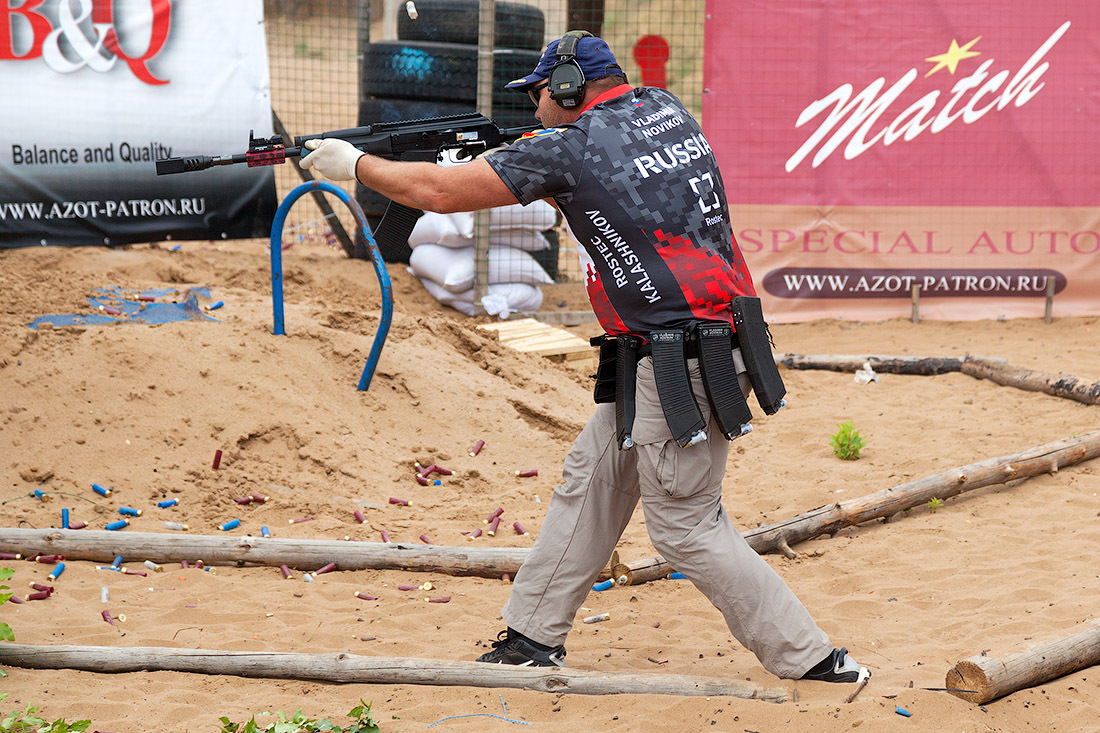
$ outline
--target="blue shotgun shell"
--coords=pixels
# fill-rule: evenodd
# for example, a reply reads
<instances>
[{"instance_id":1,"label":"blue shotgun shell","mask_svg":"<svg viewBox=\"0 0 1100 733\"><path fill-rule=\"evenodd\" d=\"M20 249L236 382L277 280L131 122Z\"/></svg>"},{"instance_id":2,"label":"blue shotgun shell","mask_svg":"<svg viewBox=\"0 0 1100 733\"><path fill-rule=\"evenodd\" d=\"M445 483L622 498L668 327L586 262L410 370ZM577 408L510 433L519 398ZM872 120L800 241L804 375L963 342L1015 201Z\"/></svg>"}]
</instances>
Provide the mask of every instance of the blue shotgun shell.
<instances>
[{"instance_id":1,"label":"blue shotgun shell","mask_svg":"<svg viewBox=\"0 0 1100 733\"><path fill-rule=\"evenodd\" d=\"M602 591L610 589L614 586L614 581L609 579L596 584L592 586L592 590L597 591Z\"/></svg>"},{"instance_id":2,"label":"blue shotgun shell","mask_svg":"<svg viewBox=\"0 0 1100 733\"><path fill-rule=\"evenodd\" d=\"M40 489L35 489L33 493L34 496L41 501L46 501L47 499L44 492Z\"/></svg>"},{"instance_id":3,"label":"blue shotgun shell","mask_svg":"<svg viewBox=\"0 0 1100 733\"><path fill-rule=\"evenodd\" d=\"M65 564L63 562L59 562L48 575L47 578L49 580L55 580L60 577L63 572L65 568Z\"/></svg>"},{"instance_id":4,"label":"blue shotgun shell","mask_svg":"<svg viewBox=\"0 0 1100 733\"><path fill-rule=\"evenodd\" d=\"M157 503L158 508L166 508L178 505L179 503L178 499L166 499L168 500L163 500Z\"/></svg>"},{"instance_id":5,"label":"blue shotgun shell","mask_svg":"<svg viewBox=\"0 0 1100 733\"><path fill-rule=\"evenodd\" d=\"M142 510L129 507L123 506L118 509L120 515L137 517L142 515Z\"/></svg>"},{"instance_id":6,"label":"blue shotgun shell","mask_svg":"<svg viewBox=\"0 0 1100 733\"><path fill-rule=\"evenodd\" d=\"M92 488L94 492L102 496L107 497L111 495L112 491L102 486L97 483L93 483Z\"/></svg>"},{"instance_id":7,"label":"blue shotgun shell","mask_svg":"<svg viewBox=\"0 0 1100 733\"><path fill-rule=\"evenodd\" d=\"M64 508L61 510L62 520L62 528L68 529L70 525L70 511L68 508Z\"/></svg>"},{"instance_id":8,"label":"blue shotgun shell","mask_svg":"<svg viewBox=\"0 0 1100 733\"><path fill-rule=\"evenodd\" d=\"M128 526L129 521L124 519L109 523L105 527L106 530L117 530L122 529Z\"/></svg>"},{"instance_id":9,"label":"blue shotgun shell","mask_svg":"<svg viewBox=\"0 0 1100 733\"><path fill-rule=\"evenodd\" d=\"M679 572L673 572L667 577L674 580L685 579L684 574Z\"/></svg>"},{"instance_id":10,"label":"blue shotgun shell","mask_svg":"<svg viewBox=\"0 0 1100 733\"><path fill-rule=\"evenodd\" d=\"M261 529L261 536L264 537L270 537L270 531L268 527L266 526L262 526Z\"/></svg>"},{"instance_id":11,"label":"blue shotgun shell","mask_svg":"<svg viewBox=\"0 0 1100 733\"><path fill-rule=\"evenodd\" d=\"M220 530L227 531L240 526L241 520L236 518L219 525Z\"/></svg>"},{"instance_id":12,"label":"blue shotgun shell","mask_svg":"<svg viewBox=\"0 0 1100 733\"><path fill-rule=\"evenodd\" d=\"M216 310L224 306L224 302L220 300L208 306L208 310Z\"/></svg>"},{"instance_id":13,"label":"blue shotgun shell","mask_svg":"<svg viewBox=\"0 0 1100 733\"><path fill-rule=\"evenodd\" d=\"M116 568L120 567L123 561L123 556L119 555L114 558L112 563L112 567Z\"/></svg>"}]
</instances>

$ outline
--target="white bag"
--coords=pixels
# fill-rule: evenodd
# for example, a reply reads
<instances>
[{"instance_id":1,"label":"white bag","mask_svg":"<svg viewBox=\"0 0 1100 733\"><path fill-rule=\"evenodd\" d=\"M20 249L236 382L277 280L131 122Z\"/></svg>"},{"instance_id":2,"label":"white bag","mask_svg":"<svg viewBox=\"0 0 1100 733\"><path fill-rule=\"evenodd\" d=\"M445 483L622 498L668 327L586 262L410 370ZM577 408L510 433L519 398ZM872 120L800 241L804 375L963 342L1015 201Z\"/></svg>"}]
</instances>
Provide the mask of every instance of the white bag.
<instances>
[{"instance_id":1,"label":"white bag","mask_svg":"<svg viewBox=\"0 0 1100 733\"><path fill-rule=\"evenodd\" d=\"M532 285L520 283L491 284L488 289L490 296L500 296L504 298L510 310L520 312L536 312L543 302L542 289ZM454 308L468 316L473 316L475 312L473 301L474 293L473 288L461 293L453 293L436 283L424 278L419 278L429 294L443 305Z\"/></svg>"},{"instance_id":2,"label":"white bag","mask_svg":"<svg viewBox=\"0 0 1100 733\"><path fill-rule=\"evenodd\" d=\"M519 203L505 206L492 208L490 212L490 229L503 228L519 228L529 231L540 232L555 227L557 220L557 213L553 206L540 199L526 206Z\"/></svg>"},{"instance_id":3,"label":"white bag","mask_svg":"<svg viewBox=\"0 0 1100 733\"><path fill-rule=\"evenodd\" d=\"M508 283L524 283L534 285L554 283L552 279L533 257L525 251L509 247L491 246L489 250L489 284ZM450 292L457 293L473 288L474 278L474 260L471 248L469 257L460 260L456 258L447 272L447 277L442 283Z\"/></svg>"},{"instance_id":4,"label":"white bag","mask_svg":"<svg viewBox=\"0 0 1100 733\"><path fill-rule=\"evenodd\" d=\"M430 280L439 285L444 286L453 278L463 276L466 271L473 272L474 250L472 246L461 248L452 248L437 244L426 244L418 245L412 252L409 261L410 268L416 276ZM472 279L471 285L451 292L459 292L472 286Z\"/></svg>"},{"instance_id":5,"label":"white bag","mask_svg":"<svg viewBox=\"0 0 1100 733\"><path fill-rule=\"evenodd\" d=\"M521 250L531 252L550 248L550 241L540 232L517 227L502 228L490 229L489 241L491 246L509 246Z\"/></svg>"},{"instance_id":6,"label":"white bag","mask_svg":"<svg viewBox=\"0 0 1100 733\"><path fill-rule=\"evenodd\" d=\"M409 246L414 249L422 244L435 244L447 247L462 247L473 246L473 213L440 214L433 212L426 212L417 220L409 239Z\"/></svg>"}]
</instances>

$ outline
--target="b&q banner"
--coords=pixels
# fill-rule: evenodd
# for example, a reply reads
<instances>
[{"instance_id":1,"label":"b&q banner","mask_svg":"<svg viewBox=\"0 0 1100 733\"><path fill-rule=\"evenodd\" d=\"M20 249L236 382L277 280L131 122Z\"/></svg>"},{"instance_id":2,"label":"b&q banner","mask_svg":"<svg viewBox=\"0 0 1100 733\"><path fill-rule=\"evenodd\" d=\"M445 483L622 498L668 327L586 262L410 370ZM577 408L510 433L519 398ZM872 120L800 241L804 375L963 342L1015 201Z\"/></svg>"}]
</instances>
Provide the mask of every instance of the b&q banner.
<instances>
[{"instance_id":1,"label":"b&q banner","mask_svg":"<svg viewBox=\"0 0 1100 733\"><path fill-rule=\"evenodd\" d=\"M730 202L734 230L770 316L782 322L827 317L874 319L910 315L913 287L917 285L922 316L950 320L1043 316L1047 277L1055 282L1055 315L1100 314L1100 53L1100 4L1095 0L997 0L878 2L862 0L708 1L703 118L707 138L718 156Z\"/></svg>"},{"instance_id":2,"label":"b&q banner","mask_svg":"<svg viewBox=\"0 0 1100 733\"><path fill-rule=\"evenodd\" d=\"M164 157L246 150L249 130L269 137L272 126L262 0L5 0L0 3L0 247L39 245L100 245L171 238L196 239L267 236L276 206L273 171L228 165L204 172L157 177L153 161Z\"/></svg>"}]
</instances>

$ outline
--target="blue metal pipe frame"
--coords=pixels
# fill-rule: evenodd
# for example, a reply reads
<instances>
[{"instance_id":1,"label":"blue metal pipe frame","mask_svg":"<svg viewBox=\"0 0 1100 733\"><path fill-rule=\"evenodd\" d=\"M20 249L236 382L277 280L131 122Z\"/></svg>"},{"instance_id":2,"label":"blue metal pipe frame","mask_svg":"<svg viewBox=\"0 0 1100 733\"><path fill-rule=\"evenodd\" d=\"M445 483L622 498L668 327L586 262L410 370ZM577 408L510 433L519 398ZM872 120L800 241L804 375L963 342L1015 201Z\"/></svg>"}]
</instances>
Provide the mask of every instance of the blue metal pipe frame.
<instances>
[{"instance_id":1,"label":"blue metal pipe frame","mask_svg":"<svg viewBox=\"0 0 1100 733\"><path fill-rule=\"evenodd\" d=\"M357 220L380 284L382 299L382 314L372 347L358 385L358 391L364 391L368 389L389 331L393 311L392 286L383 260L360 204L344 190L325 181L311 181L298 186L287 195L278 208L273 221L270 242L274 335L285 335L282 262L282 233L288 213L298 198L317 189L333 194L345 204Z\"/></svg>"}]
</instances>

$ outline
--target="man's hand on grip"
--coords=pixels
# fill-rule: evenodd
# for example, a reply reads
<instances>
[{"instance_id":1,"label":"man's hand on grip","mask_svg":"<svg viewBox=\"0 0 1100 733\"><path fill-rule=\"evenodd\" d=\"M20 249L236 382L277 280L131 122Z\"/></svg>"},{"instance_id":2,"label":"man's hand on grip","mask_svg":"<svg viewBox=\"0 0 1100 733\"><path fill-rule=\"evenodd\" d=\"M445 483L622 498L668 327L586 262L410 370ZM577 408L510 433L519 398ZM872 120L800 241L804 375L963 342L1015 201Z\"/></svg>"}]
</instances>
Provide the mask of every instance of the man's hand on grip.
<instances>
[{"instance_id":1,"label":"man's hand on grip","mask_svg":"<svg viewBox=\"0 0 1100 733\"><path fill-rule=\"evenodd\" d=\"M314 169L323 176L335 181L345 181L356 180L356 164L363 153L345 140L330 138L321 140L316 139L306 140L304 147L312 152L301 157L299 161L300 167L305 170Z\"/></svg>"}]
</instances>

